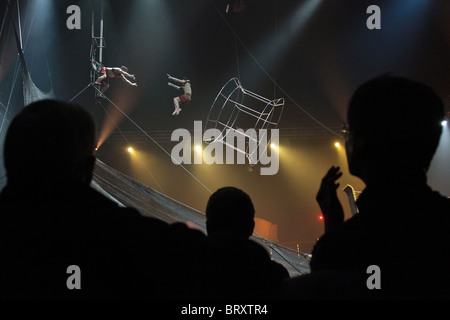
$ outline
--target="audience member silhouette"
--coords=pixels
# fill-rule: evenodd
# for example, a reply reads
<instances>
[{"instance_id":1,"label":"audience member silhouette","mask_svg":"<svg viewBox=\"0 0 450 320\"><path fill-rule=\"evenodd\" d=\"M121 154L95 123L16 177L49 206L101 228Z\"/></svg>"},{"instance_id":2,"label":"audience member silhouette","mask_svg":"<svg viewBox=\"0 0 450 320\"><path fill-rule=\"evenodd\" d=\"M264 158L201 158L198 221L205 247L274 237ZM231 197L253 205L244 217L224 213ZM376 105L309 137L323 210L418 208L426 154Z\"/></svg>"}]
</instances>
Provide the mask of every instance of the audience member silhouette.
<instances>
[{"instance_id":1,"label":"audience member silhouette","mask_svg":"<svg viewBox=\"0 0 450 320\"><path fill-rule=\"evenodd\" d=\"M356 203L360 212L344 222L344 216L336 195L337 181L341 175L338 167L332 167L323 179L317 198L326 222L325 234L318 241L312 253L311 275L291 280L287 290L293 297L316 298L450 298L450 232L450 201L427 185L426 173L439 142L442 129L441 124L444 112L443 103L430 87L418 82L395 76L383 75L361 85L353 95L349 105L347 117L346 148L349 172L362 179L366 186ZM367 268L373 265L379 267L379 272ZM371 284L377 283L379 287L372 288Z\"/></svg>"},{"instance_id":2,"label":"audience member silhouette","mask_svg":"<svg viewBox=\"0 0 450 320\"><path fill-rule=\"evenodd\" d=\"M209 198L206 209L206 222L208 247L205 266L205 272L206 296L214 298L256 298L261 297L266 298L275 296L283 281L289 277L287 270L281 265L271 260L267 251L261 246L248 238L253 234L255 209L250 198L243 190L232 187L225 187L218 190Z\"/></svg>"},{"instance_id":3,"label":"audience member silhouette","mask_svg":"<svg viewBox=\"0 0 450 320\"><path fill-rule=\"evenodd\" d=\"M4 161L7 174L7 184L0 195L0 298L64 298L172 298L197 293L194 288L190 292L186 287L192 282L186 280L191 260L197 258L194 253L200 250L199 244L207 238L199 231L190 230L183 224L170 225L159 220L142 216L136 209L121 207L90 187L96 158L94 154L96 143L95 125L90 114L78 105L56 100L42 100L25 107L13 120L8 129L4 146ZM179 252L180 248L191 248L190 254ZM74 265L79 267L79 272L69 269ZM191 279L196 280L194 272Z\"/></svg>"}]
</instances>

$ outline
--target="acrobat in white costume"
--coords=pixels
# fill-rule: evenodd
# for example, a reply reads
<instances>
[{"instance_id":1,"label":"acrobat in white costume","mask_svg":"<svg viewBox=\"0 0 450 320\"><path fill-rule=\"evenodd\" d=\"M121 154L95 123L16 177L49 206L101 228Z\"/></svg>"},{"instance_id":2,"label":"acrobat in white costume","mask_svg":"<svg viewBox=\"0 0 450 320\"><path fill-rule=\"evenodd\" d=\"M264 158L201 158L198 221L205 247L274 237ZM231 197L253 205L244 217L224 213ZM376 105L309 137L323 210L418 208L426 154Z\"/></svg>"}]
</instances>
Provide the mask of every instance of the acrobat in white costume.
<instances>
[{"instance_id":1,"label":"acrobat in white costume","mask_svg":"<svg viewBox=\"0 0 450 320\"><path fill-rule=\"evenodd\" d=\"M175 111L171 114L174 115L178 115L182 109L180 108L180 104L186 104L190 103L192 95L192 91L191 87L190 80L186 79L181 80L171 76L167 73L169 80L172 80L181 84L183 86L178 86L173 84L169 82L168 85L178 90L183 89L184 93L183 95L178 96L173 99L174 103Z\"/></svg>"}]
</instances>

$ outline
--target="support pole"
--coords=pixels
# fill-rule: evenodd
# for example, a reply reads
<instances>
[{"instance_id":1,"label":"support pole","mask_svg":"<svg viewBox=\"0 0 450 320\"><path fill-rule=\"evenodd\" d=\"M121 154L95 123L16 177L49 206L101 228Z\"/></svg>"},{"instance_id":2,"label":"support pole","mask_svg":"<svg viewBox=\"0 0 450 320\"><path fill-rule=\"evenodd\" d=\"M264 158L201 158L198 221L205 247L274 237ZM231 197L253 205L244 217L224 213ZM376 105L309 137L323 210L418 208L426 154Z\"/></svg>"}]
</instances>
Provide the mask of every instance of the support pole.
<instances>
[{"instance_id":1,"label":"support pole","mask_svg":"<svg viewBox=\"0 0 450 320\"><path fill-rule=\"evenodd\" d=\"M102 64L102 60L103 46L103 18L104 8L103 1L101 1L101 9L100 26L100 37L99 54L99 60L100 64Z\"/></svg>"},{"instance_id":2,"label":"support pole","mask_svg":"<svg viewBox=\"0 0 450 320\"><path fill-rule=\"evenodd\" d=\"M93 40L94 36L94 21L95 23L94 16L94 5L92 0L92 7L91 22L91 37Z\"/></svg>"},{"instance_id":3,"label":"support pole","mask_svg":"<svg viewBox=\"0 0 450 320\"><path fill-rule=\"evenodd\" d=\"M18 22L19 33L20 49L23 50L22 35L21 26L20 11L19 4L18 0L16 1L17 5Z\"/></svg>"}]
</instances>

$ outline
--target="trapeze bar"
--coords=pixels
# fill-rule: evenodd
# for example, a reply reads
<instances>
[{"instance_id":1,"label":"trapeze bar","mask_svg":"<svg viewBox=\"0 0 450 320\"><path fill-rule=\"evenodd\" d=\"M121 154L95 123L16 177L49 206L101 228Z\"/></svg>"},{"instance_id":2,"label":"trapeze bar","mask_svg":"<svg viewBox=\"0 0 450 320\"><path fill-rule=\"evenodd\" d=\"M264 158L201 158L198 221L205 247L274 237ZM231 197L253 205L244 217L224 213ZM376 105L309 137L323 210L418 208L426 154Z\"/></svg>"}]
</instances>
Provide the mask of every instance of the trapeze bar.
<instances>
[{"instance_id":1,"label":"trapeze bar","mask_svg":"<svg viewBox=\"0 0 450 320\"><path fill-rule=\"evenodd\" d=\"M255 112L258 112L240 103L230 99L227 100L233 103L238 106L240 106L244 108Z\"/></svg>"},{"instance_id":2,"label":"trapeze bar","mask_svg":"<svg viewBox=\"0 0 450 320\"><path fill-rule=\"evenodd\" d=\"M244 136L249 138L250 139L254 141L258 141L252 137L248 135L243 132L239 131L239 129L235 129L232 127L226 124L219 122L218 123L227 128L230 130L231 130ZM224 137L225 139L225 136L229 133L226 133Z\"/></svg>"},{"instance_id":3,"label":"trapeze bar","mask_svg":"<svg viewBox=\"0 0 450 320\"><path fill-rule=\"evenodd\" d=\"M237 151L243 154L248 154L247 152L242 150L235 146L229 143L225 140L226 136L226 135L219 139L207 139L211 141L209 142L216 141L214 142L219 142ZM258 143L258 141L254 139L251 139L255 142ZM206 143L206 140L205 141Z\"/></svg>"},{"instance_id":4,"label":"trapeze bar","mask_svg":"<svg viewBox=\"0 0 450 320\"><path fill-rule=\"evenodd\" d=\"M99 48L106 48L106 42L105 38L101 37L92 37L93 42L94 42L96 47ZM100 44L96 41L99 40L104 44Z\"/></svg>"},{"instance_id":5,"label":"trapeze bar","mask_svg":"<svg viewBox=\"0 0 450 320\"><path fill-rule=\"evenodd\" d=\"M256 118L260 117L262 115L269 115L265 113L262 113L262 114L257 111L242 104L230 99L227 100L235 104L236 108L243 112L244 112ZM256 114L251 114L250 112L246 112L245 110L239 108L238 106L242 107L243 108L251 111L255 113Z\"/></svg>"},{"instance_id":6,"label":"trapeze bar","mask_svg":"<svg viewBox=\"0 0 450 320\"><path fill-rule=\"evenodd\" d=\"M222 141L223 144L229 147L242 154L248 155L247 154L247 152L243 151L240 149L226 142L224 142Z\"/></svg>"},{"instance_id":7,"label":"trapeze bar","mask_svg":"<svg viewBox=\"0 0 450 320\"><path fill-rule=\"evenodd\" d=\"M244 113L245 113L255 118L264 122L264 123L268 123L272 125L277 125L277 123L269 121L267 119L270 114L272 113L273 109L272 110L272 111L268 113L264 113L257 115L252 114L244 110L243 110L236 106L236 108ZM263 115L264 115L268 116L265 118L260 117Z\"/></svg>"},{"instance_id":8,"label":"trapeze bar","mask_svg":"<svg viewBox=\"0 0 450 320\"><path fill-rule=\"evenodd\" d=\"M277 125L276 123L265 120L264 121L262 117L260 117L264 115L269 116L271 112L267 113L264 113L256 115L250 113L236 106L236 108L244 113L245 113L259 120L261 120L267 123L274 124L272 125ZM253 111L255 110L249 109ZM256 114L256 111L255 112Z\"/></svg>"},{"instance_id":9,"label":"trapeze bar","mask_svg":"<svg viewBox=\"0 0 450 320\"><path fill-rule=\"evenodd\" d=\"M238 86L242 89L241 90L243 93L252 97L267 104L269 104L275 107L278 106L283 106L284 104L284 98L274 99L276 100L270 100L266 98L252 92L245 89L239 84ZM222 93L220 93L221 96L227 100L229 100L228 97L227 97ZM235 90L234 89L232 93L234 93ZM232 100L230 100L230 101L234 101Z\"/></svg>"},{"instance_id":10,"label":"trapeze bar","mask_svg":"<svg viewBox=\"0 0 450 320\"><path fill-rule=\"evenodd\" d=\"M231 102L235 104L236 108L237 108L241 111L246 113L256 118L261 119L261 116L266 116L270 115L271 112L267 113L259 113L259 112L240 103L233 100L229 99L221 93L221 94L226 100ZM283 106L285 102L279 104L275 103L275 101L279 101L281 99L273 100L271 101L266 99L266 101L265 101L261 99L257 99L268 104L269 106L269 104L273 107L279 106ZM253 112L258 115L251 114L250 112L245 112L245 110L239 108L238 106L244 108ZM285 100L282 97L281 100ZM274 123L270 123L275 125L277 125Z\"/></svg>"},{"instance_id":11,"label":"trapeze bar","mask_svg":"<svg viewBox=\"0 0 450 320\"><path fill-rule=\"evenodd\" d=\"M244 94L248 95L257 99L267 104L269 104L275 107L276 106L280 106L284 105L284 100L284 98L274 99L276 100L270 100L266 98L252 92L245 89L243 89ZM283 101L282 103L279 103L277 102L281 100Z\"/></svg>"}]
</instances>

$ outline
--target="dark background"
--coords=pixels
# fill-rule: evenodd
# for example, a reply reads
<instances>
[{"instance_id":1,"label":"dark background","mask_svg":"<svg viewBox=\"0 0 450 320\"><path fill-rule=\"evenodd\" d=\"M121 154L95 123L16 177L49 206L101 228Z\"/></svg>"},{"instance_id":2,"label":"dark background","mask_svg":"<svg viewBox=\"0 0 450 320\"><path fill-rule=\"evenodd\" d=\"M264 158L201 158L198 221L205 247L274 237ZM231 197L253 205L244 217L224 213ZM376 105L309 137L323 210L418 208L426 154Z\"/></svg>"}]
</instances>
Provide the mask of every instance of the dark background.
<instances>
[{"instance_id":1,"label":"dark background","mask_svg":"<svg viewBox=\"0 0 450 320\"><path fill-rule=\"evenodd\" d=\"M340 165L344 173L340 185L352 184L358 191L364 188L363 182L348 173L344 149L333 146L336 141L343 142L337 129L345 120L346 106L352 93L358 85L372 77L388 72L416 79L432 86L443 100L450 94L450 1L396 0L382 1L336 0L250 0L246 9L238 13L225 13L227 1L211 0L104 0L104 35L107 45L103 53L103 63L108 66L126 65L131 73L136 75L138 87L129 87L121 81L112 79L107 96L130 118L124 117L109 101L103 101L104 109L95 103L93 88L88 89L74 100L92 111L97 122L100 138L105 140L96 154L100 160L144 183L190 206L203 211L210 193L180 167L150 139L133 141L133 134L140 131L171 130L179 128L193 129L193 120L205 120L217 94L230 77L238 77L245 88L270 99L284 97L286 102L279 129L298 128L328 132L328 136L300 135L294 138L280 137L280 170L275 176L260 176L259 166L239 165L185 165L187 169L212 191L228 184L241 188L253 198L258 217L278 225L278 242L294 248L299 244L301 251L310 252L315 239L324 232L319 209L314 199L322 177L331 165ZM99 34L100 1L20 0L20 7L24 50L32 78L41 90L48 91L52 85L58 98L70 100L89 83L92 9L96 17L95 34ZM5 28L1 40L0 98L2 115L6 113L4 127L23 105L20 76L15 82L14 73L17 67L17 53L11 29ZM447 128L429 175L429 183L443 194L450 195L449 140ZM192 81L193 99L177 117L172 116L173 106L172 99L179 93L167 85L167 73L177 77L187 77ZM68 30L66 8L73 3L81 8L81 30ZM366 26L368 5L378 5L381 10L381 30L369 30ZM160 146L170 153L174 143L160 142ZM7 1L1 1L0 12L3 19ZM340 191L340 197L349 217L345 195ZM126 152L129 143L133 143L134 154ZM396 192L387 188L386 201ZM104 110L115 120L113 124Z\"/></svg>"}]
</instances>

